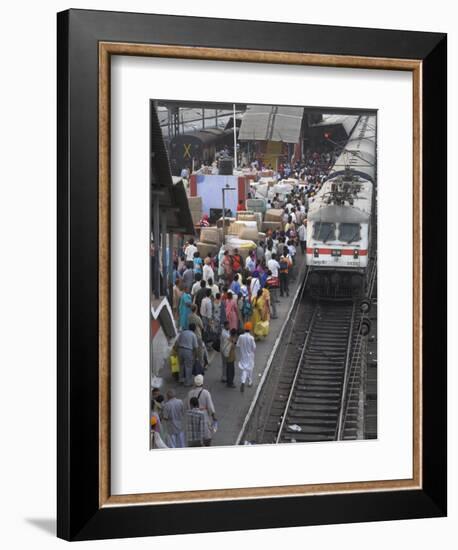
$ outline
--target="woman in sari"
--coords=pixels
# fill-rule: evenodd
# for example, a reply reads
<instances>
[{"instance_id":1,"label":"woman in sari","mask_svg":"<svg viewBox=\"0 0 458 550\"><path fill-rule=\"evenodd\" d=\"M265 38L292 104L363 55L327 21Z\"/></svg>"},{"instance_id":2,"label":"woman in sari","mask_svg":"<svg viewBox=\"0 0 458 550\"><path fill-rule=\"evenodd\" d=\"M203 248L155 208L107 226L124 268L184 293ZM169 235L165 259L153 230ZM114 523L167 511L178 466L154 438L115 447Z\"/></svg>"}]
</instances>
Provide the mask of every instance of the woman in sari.
<instances>
[{"instance_id":1,"label":"woman in sari","mask_svg":"<svg viewBox=\"0 0 458 550\"><path fill-rule=\"evenodd\" d=\"M181 297L183 293L181 289L181 280L177 279L173 287L173 293L172 308L173 314L175 321L179 321L179 306Z\"/></svg>"},{"instance_id":2,"label":"woman in sari","mask_svg":"<svg viewBox=\"0 0 458 550\"><path fill-rule=\"evenodd\" d=\"M253 332L256 340L265 337L269 334L269 320L270 318L266 312L267 305L266 296L261 288L257 294L252 300L252 306L253 310L252 317Z\"/></svg>"},{"instance_id":3,"label":"woman in sari","mask_svg":"<svg viewBox=\"0 0 458 550\"><path fill-rule=\"evenodd\" d=\"M231 282L232 278L232 260L228 250L227 249L224 253L221 263L222 266L224 270L224 274L225 280L229 283Z\"/></svg>"},{"instance_id":4,"label":"woman in sari","mask_svg":"<svg viewBox=\"0 0 458 550\"><path fill-rule=\"evenodd\" d=\"M192 298L188 287L186 287L183 292L180 298L178 309L179 317L179 327L183 330L188 329L189 325L189 317L191 310L192 302Z\"/></svg>"},{"instance_id":5,"label":"woman in sari","mask_svg":"<svg viewBox=\"0 0 458 550\"><path fill-rule=\"evenodd\" d=\"M237 297L235 300L232 293L233 292L229 291L227 293L227 298L225 303L225 307L226 319L229 323L229 329L234 329L238 330L239 326L239 312L237 302Z\"/></svg>"}]
</instances>

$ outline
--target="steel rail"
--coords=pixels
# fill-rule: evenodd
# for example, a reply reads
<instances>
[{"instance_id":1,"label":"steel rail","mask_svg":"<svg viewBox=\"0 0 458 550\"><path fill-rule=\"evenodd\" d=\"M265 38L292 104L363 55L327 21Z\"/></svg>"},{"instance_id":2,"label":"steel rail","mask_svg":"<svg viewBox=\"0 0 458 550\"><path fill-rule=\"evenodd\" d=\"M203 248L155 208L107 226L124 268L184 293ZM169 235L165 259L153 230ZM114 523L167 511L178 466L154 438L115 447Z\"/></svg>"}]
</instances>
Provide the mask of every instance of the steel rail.
<instances>
[{"instance_id":1,"label":"steel rail","mask_svg":"<svg viewBox=\"0 0 458 550\"><path fill-rule=\"evenodd\" d=\"M236 440L235 445L240 445L248 425L261 393L261 391L267 378L270 373L270 368L287 325L285 321L282 327L270 355L265 369L262 374L261 380L257 388L257 390L244 421L241 429ZM309 273L308 265L300 273L304 272L304 278L301 284L303 286L298 286L295 297L287 315L288 320L295 307L296 309L293 320L290 326L286 348L290 345L293 332L296 320L304 294Z\"/></svg>"},{"instance_id":2,"label":"steel rail","mask_svg":"<svg viewBox=\"0 0 458 550\"><path fill-rule=\"evenodd\" d=\"M346 401L349 377L349 367L351 363L350 358L353 336L353 329L356 310L356 305L357 304L353 303L352 311L352 315L350 324L348 340L345 363L344 370L344 379L342 387L342 391L340 408L339 413L337 424L336 435L335 439L338 441L342 439L343 425L344 416Z\"/></svg>"},{"instance_id":3,"label":"steel rail","mask_svg":"<svg viewBox=\"0 0 458 550\"><path fill-rule=\"evenodd\" d=\"M276 439L275 443L279 443L281 438L284 426L286 421L287 415L296 385L297 379L301 370L302 364L309 340L311 333L312 335L314 321L319 307L320 306L316 305L311 318L310 321L306 338L297 365L291 388L285 408L279 430Z\"/></svg>"},{"instance_id":4,"label":"steel rail","mask_svg":"<svg viewBox=\"0 0 458 550\"><path fill-rule=\"evenodd\" d=\"M352 355L352 359L350 369L350 373L351 381L350 386L348 390L347 400L345 404L345 409L343 417L343 429L345 429L345 425L348 413L348 397L353 393L356 376L356 356L361 355L361 351L363 340L363 336L358 332L354 348ZM369 289L367 297L370 299L372 299L373 290L376 276L376 272L377 258L375 257L371 265L371 269L369 279ZM363 314L362 319L365 318Z\"/></svg>"}]
</instances>

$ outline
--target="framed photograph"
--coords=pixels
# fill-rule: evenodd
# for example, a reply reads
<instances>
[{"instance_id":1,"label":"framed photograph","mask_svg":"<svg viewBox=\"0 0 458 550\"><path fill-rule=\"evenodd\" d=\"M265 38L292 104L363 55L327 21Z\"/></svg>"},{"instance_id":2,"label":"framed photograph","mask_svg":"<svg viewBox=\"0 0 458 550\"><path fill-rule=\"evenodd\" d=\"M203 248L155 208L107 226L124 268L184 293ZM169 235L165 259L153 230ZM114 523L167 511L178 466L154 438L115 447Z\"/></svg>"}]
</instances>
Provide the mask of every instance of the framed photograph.
<instances>
[{"instance_id":1,"label":"framed photograph","mask_svg":"<svg viewBox=\"0 0 458 550\"><path fill-rule=\"evenodd\" d=\"M78 10L58 13L58 537L80 540L445 516L446 510L446 44L445 34Z\"/></svg>"}]
</instances>

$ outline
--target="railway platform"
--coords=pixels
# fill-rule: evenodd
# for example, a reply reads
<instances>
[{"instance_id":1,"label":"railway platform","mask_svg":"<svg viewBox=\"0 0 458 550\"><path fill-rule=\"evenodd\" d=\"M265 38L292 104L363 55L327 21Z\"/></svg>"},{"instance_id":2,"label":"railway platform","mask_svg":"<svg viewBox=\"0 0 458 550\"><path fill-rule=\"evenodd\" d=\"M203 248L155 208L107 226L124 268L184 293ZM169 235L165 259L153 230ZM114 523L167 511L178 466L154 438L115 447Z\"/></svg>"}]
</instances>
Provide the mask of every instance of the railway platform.
<instances>
[{"instance_id":1,"label":"railway platform","mask_svg":"<svg viewBox=\"0 0 458 550\"><path fill-rule=\"evenodd\" d=\"M285 326L296 295L304 276L305 270L305 256L298 252L296 257L295 278L289 285L289 297L282 297L277 305L277 312L278 318L270 320L270 331L268 337L256 343L255 365L253 373L253 383L251 387L246 386L244 393L240 392L240 372L236 364L235 382L236 388L227 388L225 384L221 382L221 355L217 352L211 352L209 359L210 363L204 377L204 387L210 391L216 411L216 416L218 420L218 428L212 439L212 446L224 446L236 444L247 414L254 399L263 374L269 362L273 356L284 326ZM163 372L163 384L161 389L164 394L171 387L175 390L179 399L186 400L189 389L177 384L173 378L169 369Z\"/></svg>"}]
</instances>

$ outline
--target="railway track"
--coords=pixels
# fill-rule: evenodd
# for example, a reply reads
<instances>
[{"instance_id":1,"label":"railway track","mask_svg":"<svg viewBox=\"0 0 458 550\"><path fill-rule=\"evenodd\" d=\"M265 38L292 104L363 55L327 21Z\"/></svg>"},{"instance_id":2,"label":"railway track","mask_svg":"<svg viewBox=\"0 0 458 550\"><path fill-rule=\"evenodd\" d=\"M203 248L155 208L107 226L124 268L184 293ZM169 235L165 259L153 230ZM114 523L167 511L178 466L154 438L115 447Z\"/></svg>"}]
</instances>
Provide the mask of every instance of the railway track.
<instances>
[{"instance_id":1,"label":"railway track","mask_svg":"<svg viewBox=\"0 0 458 550\"><path fill-rule=\"evenodd\" d=\"M368 319L368 314L361 311L359 301L335 302L317 302L306 297L308 271L305 271L303 285L277 351L258 397L239 437L239 441L257 444L365 439L376 437L376 402L371 393L376 393L376 369L368 369L368 358L367 339L360 331L361 323ZM374 297L376 282L376 261L373 261L370 270L368 298ZM368 413L371 420L366 421ZM371 401L368 407L368 397Z\"/></svg>"},{"instance_id":2,"label":"railway track","mask_svg":"<svg viewBox=\"0 0 458 550\"><path fill-rule=\"evenodd\" d=\"M276 443L285 442L327 441L338 439L341 420L345 372L350 360L356 309L354 303L346 304L320 303L315 306L308 333L301 355L297 363L295 376L293 380L276 438Z\"/></svg>"}]
</instances>

